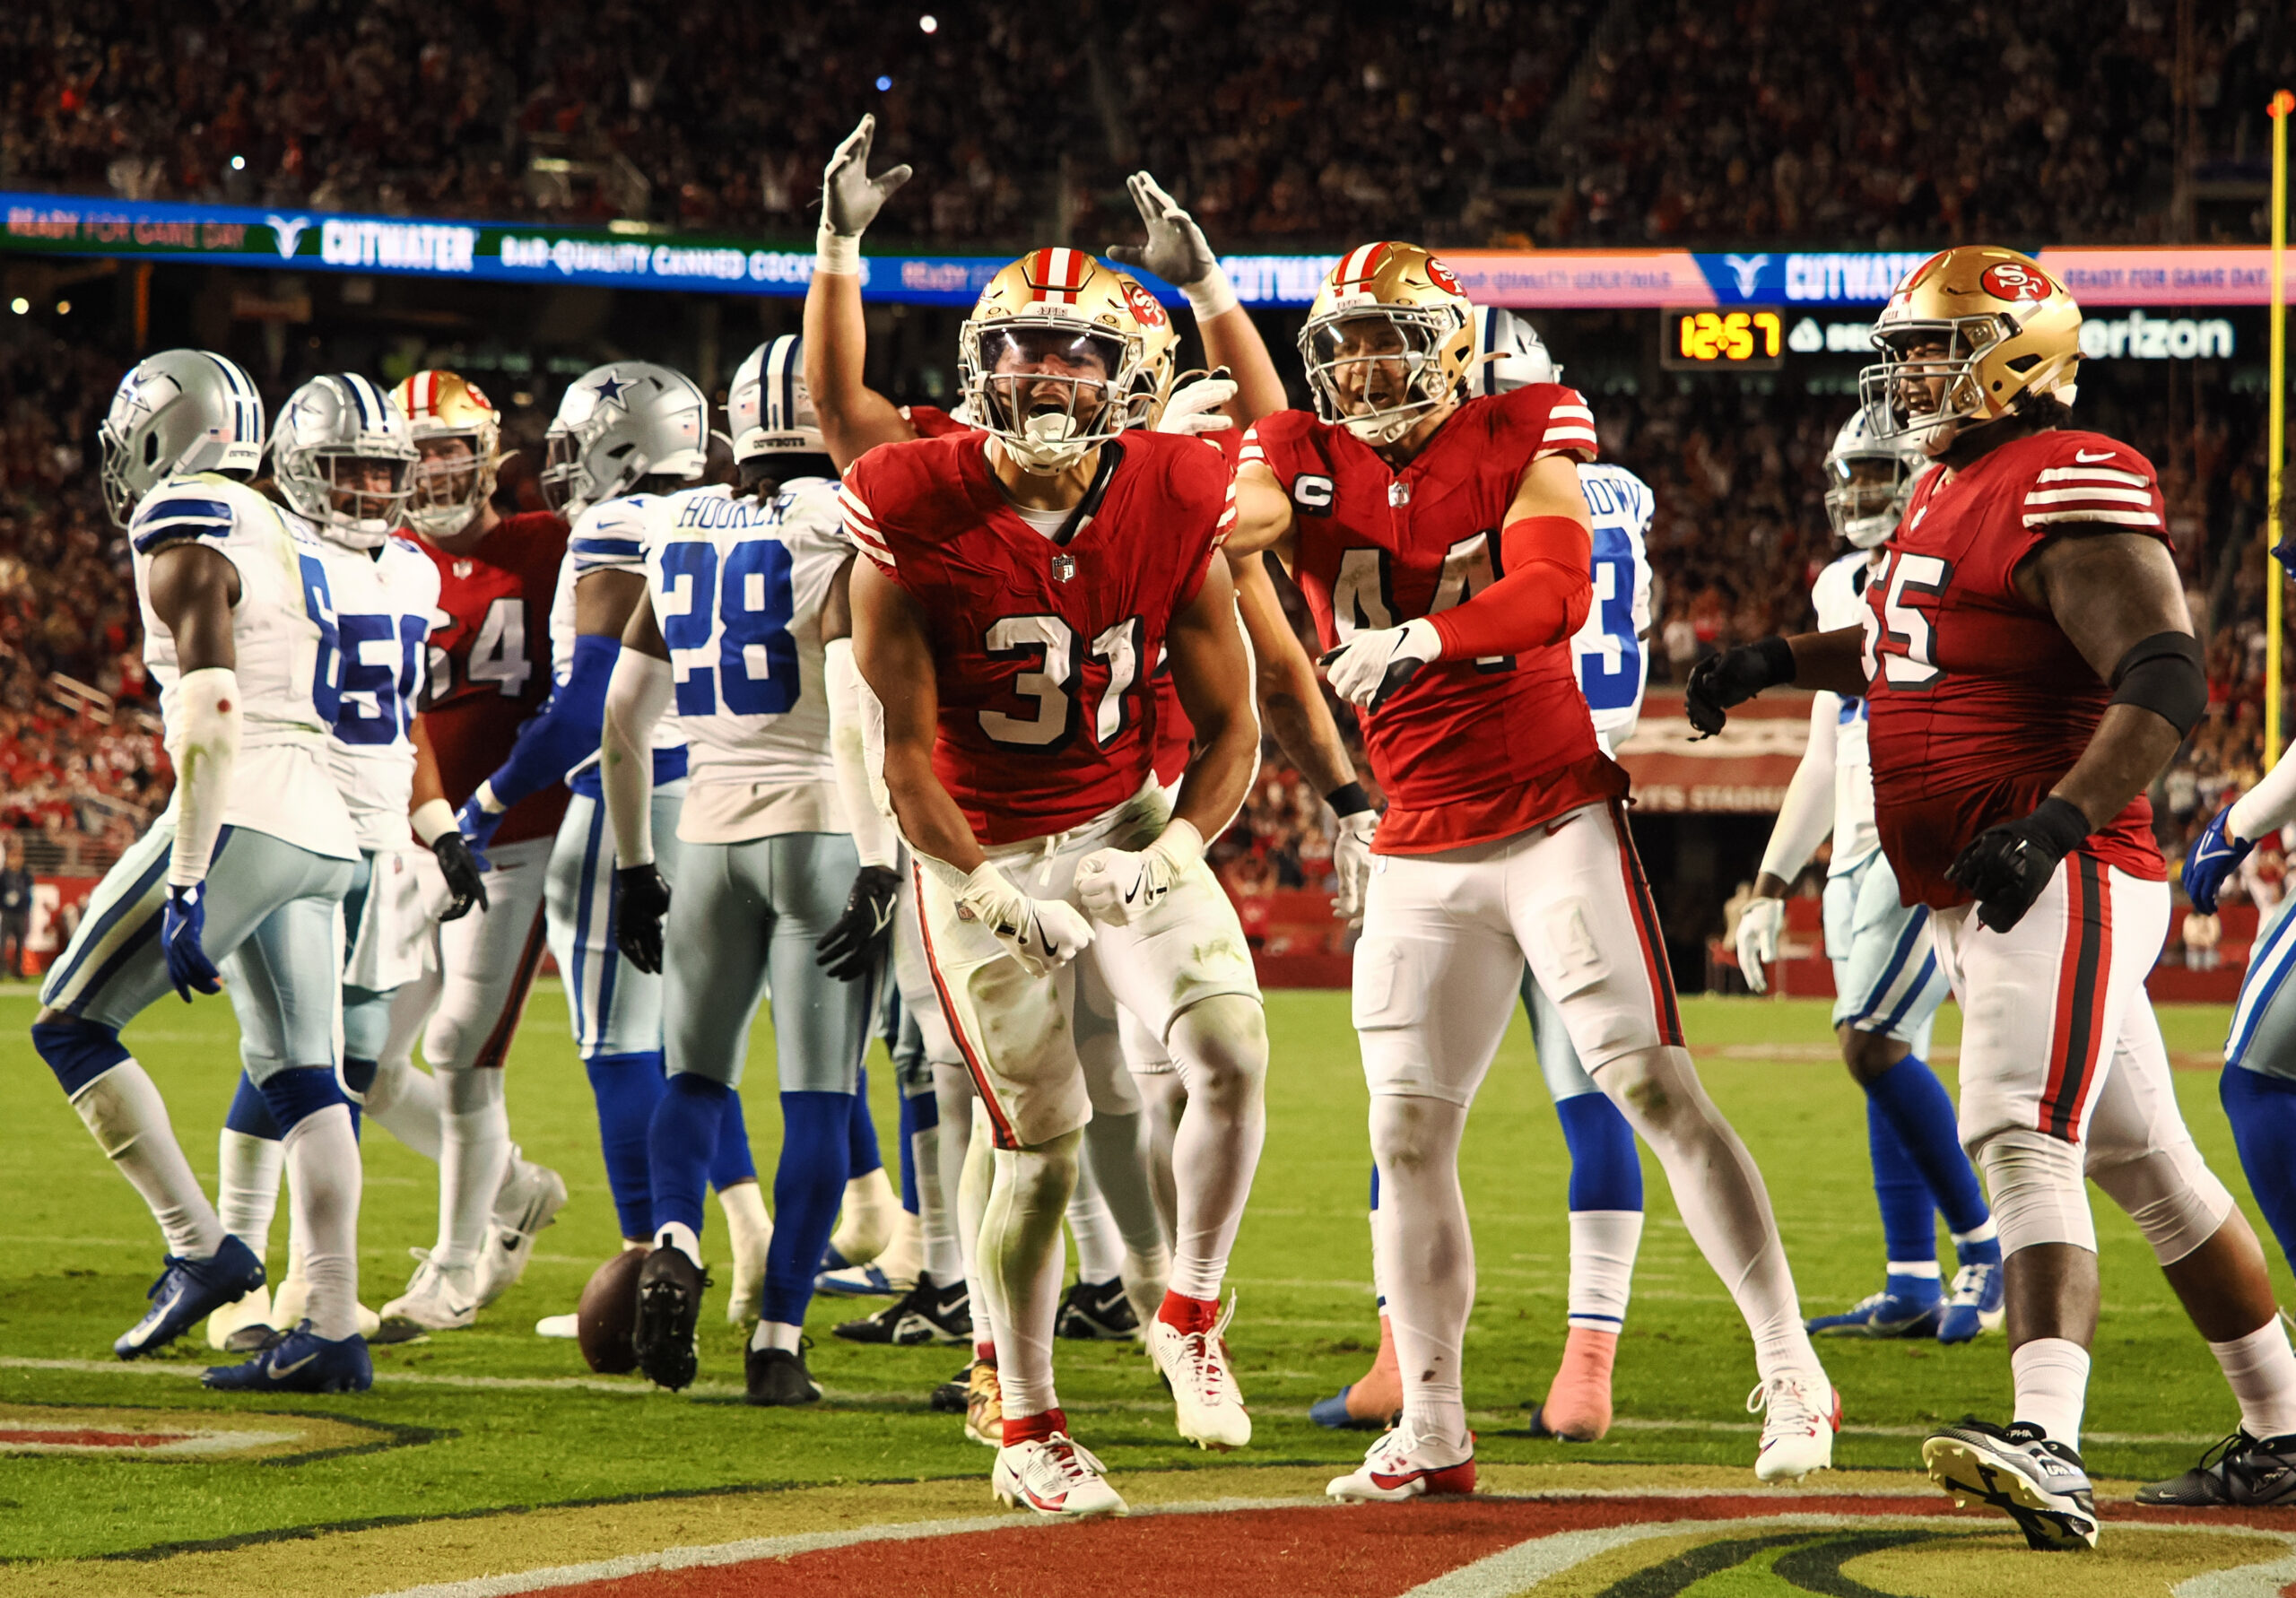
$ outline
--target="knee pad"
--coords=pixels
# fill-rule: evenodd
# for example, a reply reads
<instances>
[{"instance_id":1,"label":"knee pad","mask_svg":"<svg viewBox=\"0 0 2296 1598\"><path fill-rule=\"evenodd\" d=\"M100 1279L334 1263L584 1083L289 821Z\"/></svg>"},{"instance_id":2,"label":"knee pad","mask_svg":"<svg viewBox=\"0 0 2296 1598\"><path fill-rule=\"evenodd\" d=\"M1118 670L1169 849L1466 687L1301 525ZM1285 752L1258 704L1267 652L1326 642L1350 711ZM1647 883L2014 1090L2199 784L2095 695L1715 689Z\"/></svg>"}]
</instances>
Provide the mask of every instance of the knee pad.
<instances>
[{"instance_id":1,"label":"knee pad","mask_svg":"<svg viewBox=\"0 0 2296 1598\"><path fill-rule=\"evenodd\" d=\"M448 1114L464 1115L486 1110L503 1099L502 1073L493 1069L460 1069L434 1067L432 1074L439 1088L442 1108Z\"/></svg>"},{"instance_id":2,"label":"knee pad","mask_svg":"<svg viewBox=\"0 0 2296 1598\"><path fill-rule=\"evenodd\" d=\"M1378 1095L1372 1099L1370 1119L1370 1140L1375 1158L1375 1182L1378 1169L1399 1173L1423 1168L1455 1158L1465 1116L1464 1107L1441 1099L1409 1095Z\"/></svg>"},{"instance_id":3,"label":"knee pad","mask_svg":"<svg viewBox=\"0 0 2296 1598\"><path fill-rule=\"evenodd\" d=\"M1601 1090L1648 1135L1677 1131L1692 1119L1711 1123L1720 1119L1705 1093L1686 1051L1675 1046L1663 1045L1618 1055L1592 1068L1591 1074Z\"/></svg>"},{"instance_id":4,"label":"knee pad","mask_svg":"<svg viewBox=\"0 0 2296 1598\"><path fill-rule=\"evenodd\" d=\"M117 1029L76 1018L68 1017L35 1025L30 1029L33 1045L68 1097L74 1098L104 1073L132 1057L119 1040Z\"/></svg>"},{"instance_id":5,"label":"knee pad","mask_svg":"<svg viewBox=\"0 0 2296 1598\"><path fill-rule=\"evenodd\" d=\"M2152 1247L2161 1266L2172 1265L2207 1241L2222 1224L2234 1201L2227 1189L2207 1167L2195 1146L2188 1139L2169 1147L2090 1169L2087 1174L2129 1215Z\"/></svg>"},{"instance_id":6,"label":"knee pad","mask_svg":"<svg viewBox=\"0 0 2296 1598\"><path fill-rule=\"evenodd\" d=\"M1985 1175L2004 1257L2024 1247L2048 1244L2067 1244L2095 1253L2096 1244L2080 1151L2071 1143L2036 1130L2013 1129L1992 1133L1972 1152Z\"/></svg>"},{"instance_id":7,"label":"knee pad","mask_svg":"<svg viewBox=\"0 0 2296 1598\"><path fill-rule=\"evenodd\" d=\"M1257 1000L1236 993L1208 995L1174 1018L1166 1038L1189 1090L1216 1093L1239 1086L1249 1088L1264 1081L1269 1051L1263 1005Z\"/></svg>"}]
</instances>

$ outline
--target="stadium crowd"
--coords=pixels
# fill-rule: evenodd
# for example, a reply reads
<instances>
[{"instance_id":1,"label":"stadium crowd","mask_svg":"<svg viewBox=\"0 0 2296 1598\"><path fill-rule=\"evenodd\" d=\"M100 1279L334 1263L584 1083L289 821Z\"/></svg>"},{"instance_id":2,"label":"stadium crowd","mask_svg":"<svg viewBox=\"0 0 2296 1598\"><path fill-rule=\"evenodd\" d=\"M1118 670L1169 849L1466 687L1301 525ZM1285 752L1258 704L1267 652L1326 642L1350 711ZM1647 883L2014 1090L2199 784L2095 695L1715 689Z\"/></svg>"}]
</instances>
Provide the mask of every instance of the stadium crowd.
<instances>
[{"instance_id":1,"label":"stadium crowd","mask_svg":"<svg viewBox=\"0 0 2296 1598\"><path fill-rule=\"evenodd\" d=\"M918 176L887 208L881 239L1009 243L1046 230L1085 240L1129 221L1121 175L1145 163L1225 242L1335 247L1365 236L1410 236L1442 247L1770 241L1889 245L1979 233L2059 242L2156 239L2179 214L2179 176L2253 175L2265 91L2296 67L2296 26L2253 1L2194 8L2185 37L2167 0L2055 0L1916 15L1860 0L1857 30L1873 47L1848 63L1834 55L1840 6L1829 1L1421 0L1366 12L1298 0L1118 0L1052 13L1008 2L795 11L700 0L665 14L628 1L581 9L391 0L354 7L28 0L0 15L0 186L283 205L578 220L619 216L798 235L812 231L813 177L861 103L879 110L881 157L914 162Z\"/></svg>"}]
</instances>

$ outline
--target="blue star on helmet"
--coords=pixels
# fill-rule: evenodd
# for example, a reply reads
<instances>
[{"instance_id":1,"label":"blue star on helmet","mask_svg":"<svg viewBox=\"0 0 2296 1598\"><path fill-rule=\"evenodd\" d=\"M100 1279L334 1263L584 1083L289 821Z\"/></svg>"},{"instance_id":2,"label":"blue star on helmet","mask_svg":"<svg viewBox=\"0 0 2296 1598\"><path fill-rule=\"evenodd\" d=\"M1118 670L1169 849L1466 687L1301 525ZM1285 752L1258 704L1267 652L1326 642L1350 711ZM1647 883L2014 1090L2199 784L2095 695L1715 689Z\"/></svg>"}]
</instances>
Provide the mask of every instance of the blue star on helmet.
<instances>
[{"instance_id":1,"label":"blue star on helmet","mask_svg":"<svg viewBox=\"0 0 2296 1598\"><path fill-rule=\"evenodd\" d=\"M594 391L601 403L610 402L627 409L627 403L622 396L622 390L631 386L629 381L609 371L595 386Z\"/></svg>"}]
</instances>

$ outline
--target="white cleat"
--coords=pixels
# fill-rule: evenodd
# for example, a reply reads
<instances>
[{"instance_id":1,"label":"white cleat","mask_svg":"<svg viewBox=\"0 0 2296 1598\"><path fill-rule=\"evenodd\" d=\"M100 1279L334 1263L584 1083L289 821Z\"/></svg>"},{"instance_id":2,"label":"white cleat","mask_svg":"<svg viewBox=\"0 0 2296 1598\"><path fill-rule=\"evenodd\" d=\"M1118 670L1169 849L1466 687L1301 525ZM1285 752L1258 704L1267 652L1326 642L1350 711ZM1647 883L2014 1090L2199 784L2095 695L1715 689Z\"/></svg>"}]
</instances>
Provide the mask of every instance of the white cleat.
<instances>
[{"instance_id":1,"label":"white cleat","mask_svg":"<svg viewBox=\"0 0 2296 1598\"><path fill-rule=\"evenodd\" d=\"M1205 1449L1231 1449L1248 1446L1252 1435L1251 1420L1229 1363L1223 1335L1236 1311L1232 1296L1228 1307L1208 1333L1184 1333L1159 1318L1151 1318L1144 1331L1147 1350L1173 1394L1178 1435Z\"/></svg>"},{"instance_id":2,"label":"white cleat","mask_svg":"<svg viewBox=\"0 0 2296 1598\"><path fill-rule=\"evenodd\" d=\"M272 1299L268 1288L259 1286L209 1315L206 1330L208 1343L213 1350L234 1352L257 1351L271 1334Z\"/></svg>"},{"instance_id":3,"label":"white cleat","mask_svg":"<svg viewBox=\"0 0 2296 1598\"><path fill-rule=\"evenodd\" d=\"M1055 1432L1044 1438L1000 1447L991 1473L994 1497L1009 1507L1025 1507L1044 1516L1072 1519L1128 1515L1128 1507L1105 1479L1105 1467L1090 1451L1074 1443L1065 1432Z\"/></svg>"},{"instance_id":4,"label":"white cleat","mask_svg":"<svg viewBox=\"0 0 2296 1598\"><path fill-rule=\"evenodd\" d=\"M1340 1502L1402 1502L1421 1496L1464 1496L1474 1493L1476 1479L1472 1433L1468 1437L1464 1451L1442 1448L1413 1437L1400 1425L1382 1433L1368 1451L1361 1467L1327 1483L1326 1496Z\"/></svg>"},{"instance_id":5,"label":"white cleat","mask_svg":"<svg viewBox=\"0 0 2296 1598\"><path fill-rule=\"evenodd\" d=\"M477 1307L474 1265L447 1267L436 1264L426 1250L409 1250L421 1262L405 1294L385 1304L381 1310L381 1334L384 1342L407 1341L422 1333L467 1328L474 1324Z\"/></svg>"},{"instance_id":6,"label":"white cleat","mask_svg":"<svg viewBox=\"0 0 2296 1598\"><path fill-rule=\"evenodd\" d=\"M540 1317L535 1324L535 1334L547 1339L578 1340L578 1316L571 1313Z\"/></svg>"},{"instance_id":7,"label":"white cleat","mask_svg":"<svg viewBox=\"0 0 2296 1598\"><path fill-rule=\"evenodd\" d=\"M291 1332L306 1317L309 1290L308 1280L300 1276L291 1275L283 1281L271 1299L269 1323L272 1329L282 1333ZM378 1341L381 1322L378 1313L362 1303L355 1305L358 1334L371 1341ZM406 1341L414 1333L411 1333L396 1339L386 1339L381 1341Z\"/></svg>"},{"instance_id":8,"label":"white cleat","mask_svg":"<svg viewBox=\"0 0 2296 1598\"><path fill-rule=\"evenodd\" d=\"M1833 1441L1841 1423L1841 1397L1822 1374L1787 1374L1755 1385L1745 1404L1749 1413L1767 1412L1756 1463L1756 1476L1764 1482L1795 1482L1814 1471L1831 1468Z\"/></svg>"},{"instance_id":9,"label":"white cleat","mask_svg":"<svg viewBox=\"0 0 2296 1598\"><path fill-rule=\"evenodd\" d=\"M493 1202L486 1241L481 1254L475 1280L476 1307L489 1306L523 1277L539 1232L551 1225L569 1197L566 1184L555 1170L525 1160L514 1144Z\"/></svg>"}]
</instances>

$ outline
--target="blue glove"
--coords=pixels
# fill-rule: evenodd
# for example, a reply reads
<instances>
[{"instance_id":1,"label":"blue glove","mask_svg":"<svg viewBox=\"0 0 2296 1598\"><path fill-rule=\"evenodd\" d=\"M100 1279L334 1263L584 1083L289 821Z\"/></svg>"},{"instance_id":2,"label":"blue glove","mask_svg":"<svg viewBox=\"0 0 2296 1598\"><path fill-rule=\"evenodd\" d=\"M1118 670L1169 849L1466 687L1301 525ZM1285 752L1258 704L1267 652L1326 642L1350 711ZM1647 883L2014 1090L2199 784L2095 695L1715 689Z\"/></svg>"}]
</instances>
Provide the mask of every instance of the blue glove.
<instances>
[{"instance_id":1,"label":"blue glove","mask_svg":"<svg viewBox=\"0 0 2296 1598\"><path fill-rule=\"evenodd\" d=\"M2214 914L2224 878L2239 866L2256 847L2255 839L2239 840L2229 837L2226 830L2231 806L2227 806L2215 815L2192 846L2184 868L2183 883L2195 908L2205 914Z\"/></svg>"},{"instance_id":2,"label":"blue glove","mask_svg":"<svg viewBox=\"0 0 2296 1598\"><path fill-rule=\"evenodd\" d=\"M188 1004L195 992L212 994L221 991L219 973L202 948L204 916L204 884L188 887L170 886L163 910L161 942L168 972L177 993Z\"/></svg>"},{"instance_id":3,"label":"blue glove","mask_svg":"<svg viewBox=\"0 0 2296 1598\"><path fill-rule=\"evenodd\" d=\"M475 794L465 801L456 815L457 827L478 869L483 872L491 869L486 852L495 832L507 816L508 811L490 812L484 807Z\"/></svg>"}]
</instances>

